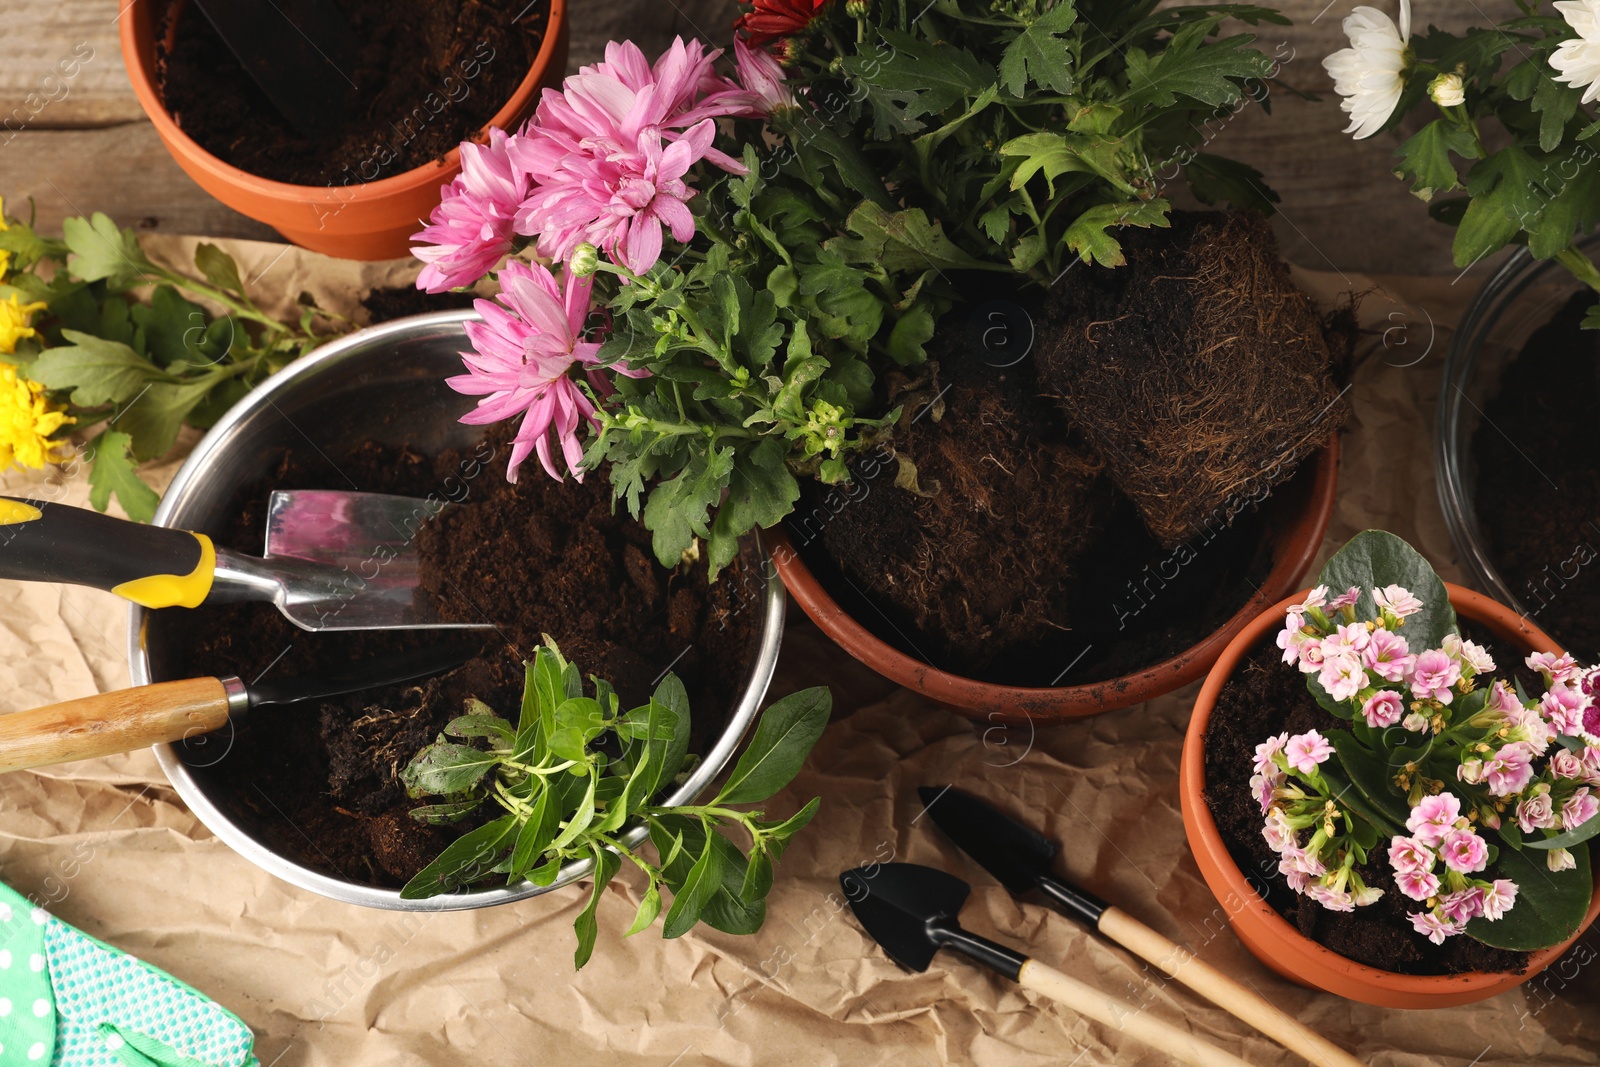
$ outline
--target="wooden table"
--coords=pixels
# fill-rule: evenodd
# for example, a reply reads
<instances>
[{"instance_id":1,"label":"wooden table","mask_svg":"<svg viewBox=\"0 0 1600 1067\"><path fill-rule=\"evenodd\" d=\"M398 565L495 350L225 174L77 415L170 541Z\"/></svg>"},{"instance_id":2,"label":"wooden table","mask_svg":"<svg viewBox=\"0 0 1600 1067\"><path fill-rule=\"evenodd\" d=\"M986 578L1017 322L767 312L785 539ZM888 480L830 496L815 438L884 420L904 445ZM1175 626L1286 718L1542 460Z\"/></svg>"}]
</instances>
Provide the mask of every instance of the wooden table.
<instances>
[{"instance_id":1,"label":"wooden table","mask_svg":"<svg viewBox=\"0 0 1600 1067\"><path fill-rule=\"evenodd\" d=\"M274 239L273 231L218 204L183 174L164 151L131 91L120 57L115 20L124 0L0 0L0 24L6 25L6 62L0 65L0 188L10 211L25 214L27 197L33 198L42 229L58 233L62 217L103 210L124 224L162 232ZM1455 274L1448 252L1450 231L1428 218L1424 208L1391 173L1396 134L1356 143L1340 132L1345 124L1320 59L1345 43L1339 25L1355 0L1278 0L1294 27L1261 27L1262 48L1280 61L1282 82L1324 98L1310 103L1280 89L1271 95L1272 115L1253 105L1207 130L1211 149L1258 166L1284 199L1276 225L1287 259L1310 268L1415 274ZM572 67L598 59L608 38L630 36L652 53L677 34L696 35L727 45L737 5L729 0L587 0L572 5ZM1453 30L1517 13L1513 0L1420 0L1414 6L1418 30L1433 22ZM57 60L75 55L83 60L75 77L64 82L56 73ZM1393 2L1370 0L1388 10Z\"/></svg>"}]
</instances>

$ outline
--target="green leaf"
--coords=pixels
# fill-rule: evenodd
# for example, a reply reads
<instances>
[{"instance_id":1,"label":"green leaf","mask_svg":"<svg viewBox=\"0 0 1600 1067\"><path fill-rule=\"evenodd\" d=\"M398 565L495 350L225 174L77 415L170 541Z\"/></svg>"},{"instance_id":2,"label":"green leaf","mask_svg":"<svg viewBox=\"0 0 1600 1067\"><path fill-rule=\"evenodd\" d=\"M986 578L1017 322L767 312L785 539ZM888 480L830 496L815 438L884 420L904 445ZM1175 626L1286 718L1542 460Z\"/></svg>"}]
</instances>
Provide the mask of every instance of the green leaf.
<instances>
[{"instance_id":1,"label":"green leaf","mask_svg":"<svg viewBox=\"0 0 1600 1067\"><path fill-rule=\"evenodd\" d=\"M535 650L534 660L526 664L524 689L516 736L515 757L538 763L548 751L549 739L555 728L555 710L565 698L565 684L562 677L564 665L557 650L547 645Z\"/></svg>"},{"instance_id":2,"label":"green leaf","mask_svg":"<svg viewBox=\"0 0 1600 1067\"><path fill-rule=\"evenodd\" d=\"M428 796L452 796L472 790L502 760L498 754L451 742L439 741L425 747L401 772L399 779L413 798Z\"/></svg>"},{"instance_id":3,"label":"green leaf","mask_svg":"<svg viewBox=\"0 0 1600 1067\"><path fill-rule=\"evenodd\" d=\"M1143 107L1171 108L1181 96L1215 107L1235 103L1241 95L1240 81L1270 78L1274 64L1270 57L1248 46L1254 39L1252 35L1241 34L1206 43L1205 39L1210 28L1204 21L1181 28L1153 54L1135 47L1126 50L1129 89L1116 103L1128 111Z\"/></svg>"},{"instance_id":4,"label":"green leaf","mask_svg":"<svg viewBox=\"0 0 1600 1067\"><path fill-rule=\"evenodd\" d=\"M767 799L788 784L799 770L827 725L832 705L831 692L825 687L816 687L791 694L769 707L762 716L753 739L719 793L715 804L752 803Z\"/></svg>"},{"instance_id":5,"label":"green leaf","mask_svg":"<svg viewBox=\"0 0 1600 1067\"><path fill-rule=\"evenodd\" d=\"M1565 250L1575 237L1587 234L1600 222L1600 168L1582 159L1589 154L1587 149L1575 150L1554 167L1554 195L1544 201L1535 221L1526 227L1529 234L1529 250L1536 258L1548 259Z\"/></svg>"},{"instance_id":6,"label":"green leaf","mask_svg":"<svg viewBox=\"0 0 1600 1067\"><path fill-rule=\"evenodd\" d=\"M459 822L482 805L482 798L469 799L419 806L410 810L410 816L418 822L429 825L450 825Z\"/></svg>"},{"instance_id":7,"label":"green leaf","mask_svg":"<svg viewBox=\"0 0 1600 1067\"><path fill-rule=\"evenodd\" d=\"M130 434L134 454L140 461L159 458L171 450L188 415L210 392L216 381L209 379L185 383L152 382L112 419L112 425Z\"/></svg>"},{"instance_id":8,"label":"green leaf","mask_svg":"<svg viewBox=\"0 0 1600 1067\"><path fill-rule=\"evenodd\" d=\"M1410 182L1412 193L1427 202L1437 193L1450 191L1462 186L1455 165L1449 157L1452 152L1464 159L1474 159L1477 155L1477 147L1471 132L1442 117L1428 123L1400 145L1398 152L1401 161L1393 173Z\"/></svg>"},{"instance_id":9,"label":"green leaf","mask_svg":"<svg viewBox=\"0 0 1600 1067\"><path fill-rule=\"evenodd\" d=\"M106 511L113 493L129 518L139 522L151 522L160 500L159 495L139 479L135 463L131 455L131 437L120 431L106 430L89 443L87 450L91 458L89 499L92 506L102 512Z\"/></svg>"},{"instance_id":10,"label":"green leaf","mask_svg":"<svg viewBox=\"0 0 1600 1067\"><path fill-rule=\"evenodd\" d=\"M815 797L788 819L768 822L757 821L756 826L764 832L764 846L774 859L781 858L787 843L796 833L811 821L819 809L821 800Z\"/></svg>"},{"instance_id":11,"label":"green leaf","mask_svg":"<svg viewBox=\"0 0 1600 1067\"><path fill-rule=\"evenodd\" d=\"M401 890L401 899L421 899L452 891L480 879L492 869L504 855L511 835L516 829L516 817L507 814L469 832L447 846L441 854L413 877Z\"/></svg>"},{"instance_id":12,"label":"green leaf","mask_svg":"<svg viewBox=\"0 0 1600 1067\"><path fill-rule=\"evenodd\" d=\"M1522 149L1512 144L1476 164L1467 175L1466 185L1471 198L1459 225L1453 245L1453 255L1457 266L1464 268L1503 247L1536 220L1543 206L1540 182L1546 175L1543 168Z\"/></svg>"},{"instance_id":13,"label":"green leaf","mask_svg":"<svg viewBox=\"0 0 1600 1067\"><path fill-rule=\"evenodd\" d=\"M918 302L899 317L890 333L886 346L889 356L900 366L918 365L926 361L925 343L932 338L935 331L935 319L931 308ZM1040 242L1039 251L1042 255L1042 239L1035 235L1029 240L1037 238Z\"/></svg>"},{"instance_id":14,"label":"green leaf","mask_svg":"<svg viewBox=\"0 0 1600 1067\"><path fill-rule=\"evenodd\" d=\"M747 869L739 893L739 899L745 903L752 903L764 899L770 891L773 878L773 869L770 857L764 852L756 852L749 857Z\"/></svg>"},{"instance_id":15,"label":"green leaf","mask_svg":"<svg viewBox=\"0 0 1600 1067\"><path fill-rule=\"evenodd\" d=\"M660 914L662 903L661 894L658 885L652 882L643 897L632 923L623 936L630 937L648 928Z\"/></svg>"},{"instance_id":16,"label":"green leaf","mask_svg":"<svg viewBox=\"0 0 1600 1067\"><path fill-rule=\"evenodd\" d=\"M723 838L714 833L707 836L699 856L681 886L674 893L674 898L664 921L662 937L670 939L682 936L700 920L702 912L721 886L725 860L721 850L715 843Z\"/></svg>"},{"instance_id":17,"label":"green leaf","mask_svg":"<svg viewBox=\"0 0 1600 1067\"><path fill-rule=\"evenodd\" d=\"M208 281L219 288L240 297L244 296L244 286L239 274L236 263L232 257L213 244L203 242L197 246L194 259L197 267Z\"/></svg>"},{"instance_id":18,"label":"green leaf","mask_svg":"<svg viewBox=\"0 0 1600 1067\"><path fill-rule=\"evenodd\" d=\"M588 758L587 746L606 729L606 721L598 703L591 698L580 697L564 699L556 709L554 719L555 727L550 736L549 751L558 758L580 762Z\"/></svg>"},{"instance_id":19,"label":"green leaf","mask_svg":"<svg viewBox=\"0 0 1600 1067\"><path fill-rule=\"evenodd\" d=\"M1577 114L1584 88L1559 82L1540 69L1541 76L1531 101L1531 110L1541 115L1539 134L1539 147L1546 152L1551 152L1560 145L1567 123Z\"/></svg>"},{"instance_id":20,"label":"green leaf","mask_svg":"<svg viewBox=\"0 0 1600 1067\"><path fill-rule=\"evenodd\" d=\"M132 229L119 229L105 213L95 212L90 219L73 217L63 220L63 234L69 252L68 269L77 278L84 281L105 281L109 290L118 291L135 286L157 272L142 250Z\"/></svg>"},{"instance_id":21,"label":"green leaf","mask_svg":"<svg viewBox=\"0 0 1600 1067\"><path fill-rule=\"evenodd\" d=\"M93 407L130 401L153 382L171 382L169 376L159 367L141 356L128 345L74 330L63 330L62 334L72 345L46 349L30 365L29 376L50 389L72 389L72 402L80 406Z\"/></svg>"},{"instance_id":22,"label":"green leaf","mask_svg":"<svg viewBox=\"0 0 1600 1067\"><path fill-rule=\"evenodd\" d=\"M1538 850L1550 850L1558 848L1570 848L1596 837L1600 832L1600 817L1593 817L1576 828L1549 837L1527 838L1523 843L1525 847Z\"/></svg>"},{"instance_id":23,"label":"green leaf","mask_svg":"<svg viewBox=\"0 0 1600 1067\"><path fill-rule=\"evenodd\" d=\"M712 579L737 556L740 538L752 529L772 527L789 514L800 494L800 487L787 465L788 447L776 438L768 438L757 443L755 447L738 451L729 477L727 494L716 513L708 542L710 572Z\"/></svg>"},{"instance_id":24,"label":"green leaf","mask_svg":"<svg viewBox=\"0 0 1600 1067\"><path fill-rule=\"evenodd\" d=\"M1355 609L1357 618L1374 618L1378 612L1371 590L1397 584L1413 593L1423 604L1421 611L1405 619L1400 631L1412 649L1439 648L1445 636L1457 631L1456 613L1450 604L1444 584L1424 557L1401 538L1385 531L1367 530L1354 536L1327 563L1318 577L1318 584L1327 586L1331 596L1340 595L1353 585L1361 590Z\"/></svg>"},{"instance_id":25,"label":"green leaf","mask_svg":"<svg viewBox=\"0 0 1600 1067\"><path fill-rule=\"evenodd\" d=\"M844 226L857 237L830 239L826 247L841 253L850 263L877 264L889 272L961 269L980 269L986 264L968 254L946 237L939 223L931 221L921 208L890 212L875 203L861 202L850 214ZM858 291L862 288L859 272L854 272L853 287Z\"/></svg>"},{"instance_id":26,"label":"green leaf","mask_svg":"<svg viewBox=\"0 0 1600 1067\"><path fill-rule=\"evenodd\" d=\"M598 775L591 766L587 779L587 785L582 798L574 811L568 818L565 826L545 851L550 852L557 852L569 846L588 830L594 819L596 808L596 790Z\"/></svg>"},{"instance_id":27,"label":"green leaf","mask_svg":"<svg viewBox=\"0 0 1600 1067\"><path fill-rule=\"evenodd\" d=\"M921 121L976 95L996 80L996 71L976 58L971 52L949 41L931 42L912 34L880 27L877 40L857 49L855 54L842 58L842 70L852 78L852 94L866 101L874 116L873 136L879 140L919 131L926 124Z\"/></svg>"},{"instance_id":28,"label":"green leaf","mask_svg":"<svg viewBox=\"0 0 1600 1067\"><path fill-rule=\"evenodd\" d=\"M1408 759L1418 758L1422 753L1403 748L1380 752L1363 745L1351 734L1342 730L1326 730L1325 737L1334 746L1339 765L1349 777L1353 790L1336 790L1337 798L1354 812L1378 824L1386 835L1403 834L1410 809L1393 780ZM1321 770L1327 778L1329 768L1324 764ZM1336 779L1329 777L1330 784Z\"/></svg>"},{"instance_id":29,"label":"green leaf","mask_svg":"<svg viewBox=\"0 0 1600 1067\"><path fill-rule=\"evenodd\" d=\"M1017 157L1020 161L1011 179L1011 188L1018 191L1036 174L1043 174L1054 195L1055 179L1066 173L1085 173L1097 176L1125 194L1136 195L1137 191L1119 158L1125 143L1119 138L1069 132L1038 132L1022 135L1007 142L998 149L1002 157Z\"/></svg>"},{"instance_id":30,"label":"green leaf","mask_svg":"<svg viewBox=\"0 0 1600 1067\"><path fill-rule=\"evenodd\" d=\"M1063 234L1063 241L1086 263L1093 262L1105 267L1121 267L1126 261L1120 245L1107 231L1117 226L1166 227L1170 225L1167 213L1171 205L1163 199L1127 203L1097 205L1084 210Z\"/></svg>"},{"instance_id":31,"label":"green leaf","mask_svg":"<svg viewBox=\"0 0 1600 1067\"><path fill-rule=\"evenodd\" d=\"M1184 177L1197 199L1211 205L1226 201L1234 210L1252 210L1271 215L1280 199L1277 193L1268 187L1261 172L1245 163L1206 153L1197 153L1183 168Z\"/></svg>"},{"instance_id":32,"label":"green leaf","mask_svg":"<svg viewBox=\"0 0 1600 1067\"><path fill-rule=\"evenodd\" d=\"M509 751L513 748L515 740L515 730L508 721L489 710L488 706L479 701L473 700L468 702L469 712L452 720L444 728L443 733L462 738L487 738Z\"/></svg>"},{"instance_id":33,"label":"green leaf","mask_svg":"<svg viewBox=\"0 0 1600 1067\"><path fill-rule=\"evenodd\" d=\"M592 847L594 862L593 884L587 903L574 922L578 943L574 958L575 969L580 969L590 960L597 936L597 924L596 913L603 890L619 869L622 860L617 854L599 845Z\"/></svg>"},{"instance_id":34,"label":"green leaf","mask_svg":"<svg viewBox=\"0 0 1600 1067\"><path fill-rule=\"evenodd\" d=\"M683 554L698 537L710 537L709 512L719 501L731 478L734 465L734 452L731 447L697 447L679 475L657 485L651 492L643 513L645 527L653 532L652 546L659 563L670 568L677 566Z\"/></svg>"},{"instance_id":35,"label":"green leaf","mask_svg":"<svg viewBox=\"0 0 1600 1067\"><path fill-rule=\"evenodd\" d=\"M184 298L172 286L164 284L154 287L149 304L134 304L130 310L131 320L139 326L145 355L162 367L204 367L214 360L201 350L211 319L202 307Z\"/></svg>"},{"instance_id":36,"label":"green leaf","mask_svg":"<svg viewBox=\"0 0 1600 1067\"><path fill-rule=\"evenodd\" d=\"M1075 90L1068 43L1060 38L1075 22L1076 14L1071 0L1064 0L1056 6L1045 11L1031 23L1006 47L999 65L1002 86L1011 96L1022 98L1029 83L1060 94L1069 94Z\"/></svg>"},{"instance_id":37,"label":"green leaf","mask_svg":"<svg viewBox=\"0 0 1600 1067\"><path fill-rule=\"evenodd\" d=\"M547 852L558 831L561 814L557 789L553 786L540 787L531 812L519 828L511 858L510 879L514 881L527 873L538 859Z\"/></svg>"},{"instance_id":38,"label":"green leaf","mask_svg":"<svg viewBox=\"0 0 1600 1067\"><path fill-rule=\"evenodd\" d=\"M1575 869L1557 873L1548 871L1546 854L1532 850L1502 850L1489 877L1508 878L1518 885L1518 897L1513 907L1498 920L1491 923L1481 917L1469 921L1466 932L1475 939L1490 946L1516 951L1532 951L1559 943L1572 935L1581 925L1593 893L1589 849L1573 851Z\"/></svg>"}]
</instances>

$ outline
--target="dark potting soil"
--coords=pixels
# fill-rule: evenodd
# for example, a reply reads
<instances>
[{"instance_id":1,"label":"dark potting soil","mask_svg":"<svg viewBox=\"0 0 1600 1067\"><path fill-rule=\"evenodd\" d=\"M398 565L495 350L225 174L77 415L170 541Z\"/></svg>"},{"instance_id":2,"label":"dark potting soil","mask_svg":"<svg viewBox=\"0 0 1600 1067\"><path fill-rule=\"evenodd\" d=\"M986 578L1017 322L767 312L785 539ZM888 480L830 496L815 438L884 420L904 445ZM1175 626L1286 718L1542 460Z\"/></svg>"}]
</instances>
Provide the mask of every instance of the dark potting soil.
<instances>
[{"instance_id":1,"label":"dark potting soil","mask_svg":"<svg viewBox=\"0 0 1600 1067\"><path fill-rule=\"evenodd\" d=\"M348 0L336 0L358 44L353 69L344 72L351 83L345 122L311 138L298 133L279 113L194 4L172 5L158 27L157 78L165 105L183 131L222 161L263 178L303 185L349 185L397 174L437 159L480 130L507 101L529 71L543 41L550 9L548 0Z\"/></svg>"},{"instance_id":2,"label":"dark potting soil","mask_svg":"<svg viewBox=\"0 0 1600 1067\"><path fill-rule=\"evenodd\" d=\"M652 561L648 532L624 514L613 514L604 477L558 484L529 468L515 487L505 482L506 430L497 427L476 451L429 458L411 450L370 445L330 459L297 451L283 454L272 476L240 493L231 508L236 518L216 543L258 555L263 544L267 496L272 488L325 488L443 495L456 502L419 535L424 586L440 592L440 610L449 619L494 619L497 629L484 635L484 652L454 672L415 684L385 687L330 701L264 709L240 720L231 731L189 745L185 757L220 807L262 841L301 864L379 887L401 886L456 834L416 823L396 775L474 697L515 720L526 661L547 632L582 671L612 680L625 704L642 702L669 668L685 682L695 713L689 751L703 754L719 732L748 672L760 618L758 564L741 556L715 586L708 584L704 562L671 573ZM287 676L449 640L438 632L312 634L296 629L269 606L251 604L159 613L179 662L157 665L158 677L221 674Z\"/></svg>"},{"instance_id":3,"label":"dark potting soil","mask_svg":"<svg viewBox=\"0 0 1600 1067\"><path fill-rule=\"evenodd\" d=\"M1248 213L1174 212L1169 230L1124 228L1117 233L1128 260L1121 268L1078 268L1049 290L1036 352L1044 380L1157 540L1169 549L1222 525L1293 473L1305 457L1324 446L1349 413L1332 370L1343 354L1324 337L1328 329L1309 298L1294 285L1266 219Z\"/></svg>"},{"instance_id":4,"label":"dark potting soil","mask_svg":"<svg viewBox=\"0 0 1600 1067\"><path fill-rule=\"evenodd\" d=\"M1307 497L1314 473L1293 446L1272 477L1243 487L1231 513L1211 512L1197 535L1171 549L1146 528L1139 510L1102 470L1116 462L1098 452L1054 398L1062 387L1058 375L1037 354L1049 329L1065 329L1055 295L990 291L981 278L960 280L970 302L942 320L930 345L932 365L920 381L887 383L903 414L888 439L852 460L852 483L832 488L809 482L786 528L807 565L845 611L900 651L962 676L1021 686L1078 685L1134 673L1192 646L1220 627L1250 599L1272 568L1270 533ZM1322 327L1322 373L1344 372L1355 335L1353 317L1341 315ZM1230 349L1256 380L1254 361L1275 365L1278 349L1238 345ZM1248 389L1235 397L1234 417L1245 423L1262 420ZM924 497L897 486L903 458L914 464ZM1318 443L1326 443L1344 416L1338 402L1321 418Z\"/></svg>"},{"instance_id":5,"label":"dark potting soil","mask_svg":"<svg viewBox=\"0 0 1600 1067\"><path fill-rule=\"evenodd\" d=\"M1281 662L1281 653L1270 638L1252 650L1221 691L1204 735L1206 801L1233 860L1268 904L1306 936L1352 960L1392 972L1419 975L1455 974L1467 971L1524 971L1529 954L1493 948L1462 934L1436 946L1414 930L1407 915L1421 907L1398 891L1386 862L1384 841L1358 870L1366 882L1384 892L1377 902L1346 913L1334 912L1290 890L1277 870L1278 858L1263 839L1261 810L1248 785L1256 745L1276 734L1343 728L1347 725L1323 709L1308 692L1303 674ZM1483 641L1500 669L1498 677L1522 665L1523 656L1499 641ZM1536 679L1523 669L1513 671L1528 687Z\"/></svg>"},{"instance_id":6,"label":"dark potting soil","mask_svg":"<svg viewBox=\"0 0 1600 1067\"><path fill-rule=\"evenodd\" d=\"M360 302L370 315L369 324L375 324L402 317L430 312L471 308L477 297L474 293L449 291L431 294L411 286L372 289Z\"/></svg>"},{"instance_id":7,"label":"dark potting soil","mask_svg":"<svg viewBox=\"0 0 1600 1067\"><path fill-rule=\"evenodd\" d=\"M1581 330L1579 324L1597 297L1587 292L1574 297L1553 320L1532 335L1519 355L1503 371L1498 392L1484 404L1484 417L1471 442L1477 468L1474 505L1494 565L1534 622L1586 663L1600 655L1600 436L1595 433L1594 413L1600 404L1600 333Z\"/></svg>"}]
</instances>

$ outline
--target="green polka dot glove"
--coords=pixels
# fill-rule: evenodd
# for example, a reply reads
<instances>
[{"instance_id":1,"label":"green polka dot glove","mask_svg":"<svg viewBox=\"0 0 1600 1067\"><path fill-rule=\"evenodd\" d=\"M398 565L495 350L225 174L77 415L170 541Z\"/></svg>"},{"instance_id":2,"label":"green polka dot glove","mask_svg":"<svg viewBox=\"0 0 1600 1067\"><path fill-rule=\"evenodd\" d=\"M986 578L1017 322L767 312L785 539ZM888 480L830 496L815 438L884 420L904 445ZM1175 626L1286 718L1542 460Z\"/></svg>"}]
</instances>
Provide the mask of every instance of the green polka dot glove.
<instances>
[{"instance_id":1,"label":"green polka dot glove","mask_svg":"<svg viewBox=\"0 0 1600 1067\"><path fill-rule=\"evenodd\" d=\"M237 1017L178 980L57 920L0 883L0 1067L35 1064L62 1067L260 1067L252 1051L253 1034Z\"/></svg>"}]
</instances>

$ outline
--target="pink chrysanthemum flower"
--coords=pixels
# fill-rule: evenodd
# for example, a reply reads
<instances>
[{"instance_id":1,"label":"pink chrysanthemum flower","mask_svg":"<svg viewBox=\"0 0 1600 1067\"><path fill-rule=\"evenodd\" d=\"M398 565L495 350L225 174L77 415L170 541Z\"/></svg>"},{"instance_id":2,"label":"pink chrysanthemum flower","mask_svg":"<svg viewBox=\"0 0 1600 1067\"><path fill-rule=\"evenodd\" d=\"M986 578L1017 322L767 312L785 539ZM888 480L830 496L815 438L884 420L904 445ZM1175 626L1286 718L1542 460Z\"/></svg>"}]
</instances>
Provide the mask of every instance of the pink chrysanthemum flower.
<instances>
[{"instance_id":1,"label":"pink chrysanthemum flower","mask_svg":"<svg viewBox=\"0 0 1600 1067\"><path fill-rule=\"evenodd\" d=\"M577 434L581 422L594 419L595 407L568 372L576 365L584 367L596 389L604 396L611 388L597 364L600 344L583 340L584 322L590 310L591 278L566 277L564 290L545 267L513 261L499 274L502 291L498 301L479 300L473 305L484 321L464 324L475 351L462 353L468 373L448 379L448 385L459 393L485 397L460 421L479 426L522 416L508 464L507 479L516 482L518 468L530 453L536 453L545 471L556 480L563 479L551 452L552 437L559 444L568 470L580 481L582 449ZM611 369L631 377L644 374L617 363Z\"/></svg>"},{"instance_id":2,"label":"pink chrysanthemum flower","mask_svg":"<svg viewBox=\"0 0 1600 1067\"><path fill-rule=\"evenodd\" d=\"M562 260L580 243L593 243L636 274L646 271L659 259L664 225L679 242L691 239L696 225L685 203L695 194L683 177L702 159L733 173L745 173L742 163L712 147L718 116L760 116L753 94L711 70L720 50L707 50L701 42L677 39L652 67L632 42L610 42L603 63L583 67L558 90L546 89L535 116L512 149L512 162L532 177L535 187L516 215L516 232L536 237L539 254Z\"/></svg>"},{"instance_id":3,"label":"pink chrysanthemum flower","mask_svg":"<svg viewBox=\"0 0 1600 1067\"><path fill-rule=\"evenodd\" d=\"M797 106L796 99L786 83L786 75L782 67L770 53L763 49L749 47L742 38L735 38L737 80L748 97L751 110L766 116Z\"/></svg>"},{"instance_id":4,"label":"pink chrysanthemum flower","mask_svg":"<svg viewBox=\"0 0 1600 1067\"><path fill-rule=\"evenodd\" d=\"M510 163L509 147L517 139L494 127L487 145L465 142L460 145L461 174L441 189L441 202L432 212L429 225L410 239L422 242L412 253L425 263L415 285L430 294L472 284L490 272L511 249L514 217L529 189L528 177Z\"/></svg>"}]
</instances>

